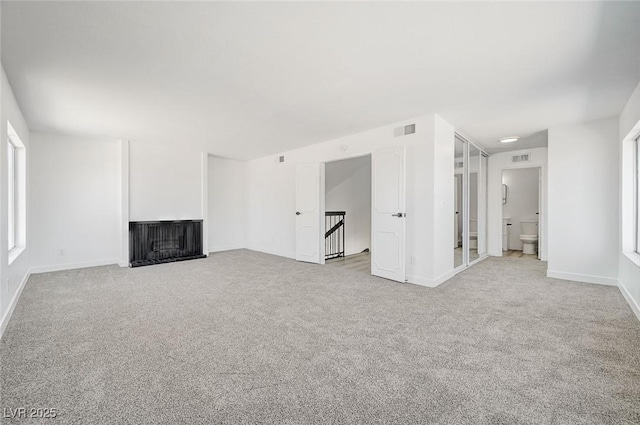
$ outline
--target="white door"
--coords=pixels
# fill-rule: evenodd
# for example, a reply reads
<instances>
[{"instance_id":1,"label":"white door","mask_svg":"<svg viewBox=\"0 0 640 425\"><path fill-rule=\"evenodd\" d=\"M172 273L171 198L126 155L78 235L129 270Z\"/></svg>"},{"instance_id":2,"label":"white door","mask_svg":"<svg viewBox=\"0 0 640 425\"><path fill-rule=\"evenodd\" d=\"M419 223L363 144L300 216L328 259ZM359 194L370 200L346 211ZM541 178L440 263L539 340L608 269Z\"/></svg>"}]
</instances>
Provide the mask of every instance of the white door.
<instances>
[{"instance_id":1,"label":"white door","mask_svg":"<svg viewBox=\"0 0 640 425\"><path fill-rule=\"evenodd\" d=\"M405 245L405 147L392 148L372 153L372 237L371 270L372 275L378 276L400 282L406 281Z\"/></svg>"},{"instance_id":2,"label":"white door","mask_svg":"<svg viewBox=\"0 0 640 425\"><path fill-rule=\"evenodd\" d=\"M320 235L325 231L321 227L321 216L320 199L321 177L321 164L315 163L296 166L296 260L314 263L321 263L324 258L324 253L320 251L321 242Z\"/></svg>"}]
</instances>

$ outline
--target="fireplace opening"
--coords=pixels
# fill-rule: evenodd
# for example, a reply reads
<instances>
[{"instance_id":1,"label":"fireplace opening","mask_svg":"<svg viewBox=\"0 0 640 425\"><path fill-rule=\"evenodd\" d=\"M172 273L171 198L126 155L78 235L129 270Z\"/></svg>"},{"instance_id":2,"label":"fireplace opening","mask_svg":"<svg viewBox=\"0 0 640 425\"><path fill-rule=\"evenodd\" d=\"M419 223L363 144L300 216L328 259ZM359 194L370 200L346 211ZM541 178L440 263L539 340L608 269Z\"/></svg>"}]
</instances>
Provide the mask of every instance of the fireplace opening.
<instances>
[{"instance_id":1,"label":"fireplace opening","mask_svg":"<svg viewBox=\"0 0 640 425\"><path fill-rule=\"evenodd\" d=\"M130 222L129 228L130 232L130 266L133 267L201 258L205 258L202 247L202 220L180 220L178 221L158 221Z\"/></svg>"}]
</instances>

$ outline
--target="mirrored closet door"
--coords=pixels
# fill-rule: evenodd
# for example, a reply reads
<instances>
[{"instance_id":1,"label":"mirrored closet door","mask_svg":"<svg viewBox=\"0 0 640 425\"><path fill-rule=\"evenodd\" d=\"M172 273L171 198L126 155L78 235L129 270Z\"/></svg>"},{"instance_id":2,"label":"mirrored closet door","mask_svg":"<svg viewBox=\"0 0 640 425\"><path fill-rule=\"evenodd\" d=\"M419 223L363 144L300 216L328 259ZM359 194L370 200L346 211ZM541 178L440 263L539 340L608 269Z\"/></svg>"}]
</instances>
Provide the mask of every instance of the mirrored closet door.
<instances>
[{"instance_id":1,"label":"mirrored closet door","mask_svg":"<svg viewBox=\"0 0 640 425\"><path fill-rule=\"evenodd\" d=\"M454 170L455 182L454 187L455 195L454 248L454 268L468 266L487 254L487 173L488 157L486 153L460 135L456 134L455 141L455 163Z\"/></svg>"},{"instance_id":2,"label":"mirrored closet door","mask_svg":"<svg viewBox=\"0 0 640 425\"><path fill-rule=\"evenodd\" d=\"M456 136L455 141L454 168L454 233L454 239L453 243L454 253L454 268L457 268L467 263L463 257L463 246L465 238L463 237L464 223L464 208L465 176L466 162L465 160L467 144Z\"/></svg>"}]
</instances>

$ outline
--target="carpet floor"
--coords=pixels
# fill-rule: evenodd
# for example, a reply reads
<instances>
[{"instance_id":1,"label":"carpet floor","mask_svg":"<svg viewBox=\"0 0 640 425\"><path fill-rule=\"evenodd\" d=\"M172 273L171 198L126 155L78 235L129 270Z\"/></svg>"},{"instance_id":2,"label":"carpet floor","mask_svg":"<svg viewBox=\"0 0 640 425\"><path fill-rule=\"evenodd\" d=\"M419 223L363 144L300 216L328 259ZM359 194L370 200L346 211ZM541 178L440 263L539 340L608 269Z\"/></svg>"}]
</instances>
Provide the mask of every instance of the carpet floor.
<instances>
[{"instance_id":1,"label":"carpet floor","mask_svg":"<svg viewBox=\"0 0 640 425\"><path fill-rule=\"evenodd\" d=\"M434 289L388 281L347 269L307 264L252 251L242 250L213 254L207 259L131 269L110 266L33 275L27 284L0 344L2 423L148 424L250 423L545 424L640 424L640 325L617 288L545 278L545 263L527 258L489 258ZM10 412L19 408L57 408L57 419L10 419Z\"/></svg>"}]
</instances>

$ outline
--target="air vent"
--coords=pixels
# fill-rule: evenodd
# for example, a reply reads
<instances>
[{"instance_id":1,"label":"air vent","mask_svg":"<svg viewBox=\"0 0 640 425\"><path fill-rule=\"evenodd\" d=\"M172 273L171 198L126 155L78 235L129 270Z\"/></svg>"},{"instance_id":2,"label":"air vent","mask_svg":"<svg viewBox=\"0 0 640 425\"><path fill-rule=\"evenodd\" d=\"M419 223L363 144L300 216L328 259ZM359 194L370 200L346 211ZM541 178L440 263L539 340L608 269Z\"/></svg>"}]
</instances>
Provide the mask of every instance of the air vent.
<instances>
[{"instance_id":1,"label":"air vent","mask_svg":"<svg viewBox=\"0 0 640 425\"><path fill-rule=\"evenodd\" d=\"M524 154L514 155L511 157L511 163L522 163L529 162L530 160L530 154L528 153Z\"/></svg>"},{"instance_id":2,"label":"air vent","mask_svg":"<svg viewBox=\"0 0 640 425\"><path fill-rule=\"evenodd\" d=\"M285 161L285 157L283 156L279 156L279 161L277 162L283 163Z\"/></svg>"},{"instance_id":3,"label":"air vent","mask_svg":"<svg viewBox=\"0 0 640 425\"><path fill-rule=\"evenodd\" d=\"M412 124L401 127L398 127L394 129L394 137L398 137L406 135L413 134L416 132L416 126L415 124Z\"/></svg>"}]
</instances>

